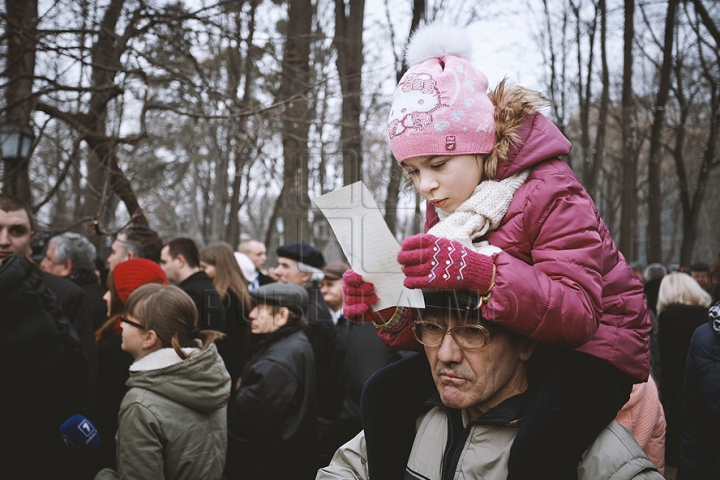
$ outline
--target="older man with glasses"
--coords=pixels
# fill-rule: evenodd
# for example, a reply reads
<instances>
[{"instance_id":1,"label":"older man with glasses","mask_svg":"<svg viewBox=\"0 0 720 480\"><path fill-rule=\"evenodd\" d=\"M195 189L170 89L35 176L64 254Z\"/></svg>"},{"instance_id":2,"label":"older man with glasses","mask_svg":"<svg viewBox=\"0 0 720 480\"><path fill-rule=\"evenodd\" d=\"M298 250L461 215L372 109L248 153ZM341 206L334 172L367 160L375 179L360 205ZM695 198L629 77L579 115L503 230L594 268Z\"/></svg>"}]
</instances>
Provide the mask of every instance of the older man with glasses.
<instances>
[{"instance_id":1,"label":"older man with glasses","mask_svg":"<svg viewBox=\"0 0 720 480\"><path fill-rule=\"evenodd\" d=\"M479 299L468 292L448 291L424 291L426 306L413 326L414 337L422 344L432 373L436 391L428 401L430 410L420 415L406 470L406 479L435 479L466 478L505 479L507 475L507 460L527 398L526 394L529 384L527 363L535 350L536 342L497 325L491 325L483 319L479 309L474 309ZM578 468L578 478L585 480L601 478L632 479L662 479L656 468L646 457L629 432L613 421L604 430L588 450ZM337 451L330 465L318 472L317 479L370 479L367 469L367 450L373 448L372 432L362 432ZM406 383L395 388L409 388Z\"/></svg>"}]
</instances>

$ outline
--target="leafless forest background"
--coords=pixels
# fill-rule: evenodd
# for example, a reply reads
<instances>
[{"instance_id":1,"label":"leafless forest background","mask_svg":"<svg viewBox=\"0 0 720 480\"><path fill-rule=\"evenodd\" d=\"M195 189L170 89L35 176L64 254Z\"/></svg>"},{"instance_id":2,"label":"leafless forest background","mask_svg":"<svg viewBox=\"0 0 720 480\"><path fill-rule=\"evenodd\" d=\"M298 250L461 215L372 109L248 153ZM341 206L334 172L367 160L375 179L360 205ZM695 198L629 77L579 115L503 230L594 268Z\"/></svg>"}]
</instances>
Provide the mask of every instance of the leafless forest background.
<instances>
[{"instance_id":1,"label":"leafless forest background","mask_svg":"<svg viewBox=\"0 0 720 480\"><path fill-rule=\"evenodd\" d=\"M469 2L445 0L176 0L7 0L0 16L0 122L31 126L36 136L28 162L3 161L0 167L3 189L31 201L42 231L81 231L105 249L112 234L129 223L148 224L167 238L190 235L201 244L252 237L264 240L270 246L301 239L332 251L332 234L308 198L363 179L373 193L398 238L417 232L423 227L418 195L402 187L401 173L386 145L384 127L393 86L403 71L402 54L410 32L420 23L435 20L483 28L505 13L488 0ZM574 143L568 161L591 194L622 252L630 260L688 265L697 260L711 261L720 249L720 168L720 3L713 1L531 0L507 2L503 9L525 10L532 19L533 36L543 61L542 90L554 103L548 114Z\"/></svg>"}]
</instances>

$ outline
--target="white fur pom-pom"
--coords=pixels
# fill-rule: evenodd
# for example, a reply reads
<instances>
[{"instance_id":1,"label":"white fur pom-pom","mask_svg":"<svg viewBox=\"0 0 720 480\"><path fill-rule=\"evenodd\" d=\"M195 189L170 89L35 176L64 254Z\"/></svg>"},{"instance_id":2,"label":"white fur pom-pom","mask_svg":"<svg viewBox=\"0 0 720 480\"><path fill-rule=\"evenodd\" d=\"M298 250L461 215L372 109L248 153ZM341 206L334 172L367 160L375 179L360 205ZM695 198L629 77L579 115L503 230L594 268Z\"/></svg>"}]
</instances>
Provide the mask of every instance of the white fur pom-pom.
<instances>
[{"instance_id":1,"label":"white fur pom-pom","mask_svg":"<svg viewBox=\"0 0 720 480\"><path fill-rule=\"evenodd\" d=\"M446 55L454 55L472 62L472 38L465 28L434 23L418 27L411 37L407 48L405 58L409 68L432 58L439 58Z\"/></svg>"}]
</instances>

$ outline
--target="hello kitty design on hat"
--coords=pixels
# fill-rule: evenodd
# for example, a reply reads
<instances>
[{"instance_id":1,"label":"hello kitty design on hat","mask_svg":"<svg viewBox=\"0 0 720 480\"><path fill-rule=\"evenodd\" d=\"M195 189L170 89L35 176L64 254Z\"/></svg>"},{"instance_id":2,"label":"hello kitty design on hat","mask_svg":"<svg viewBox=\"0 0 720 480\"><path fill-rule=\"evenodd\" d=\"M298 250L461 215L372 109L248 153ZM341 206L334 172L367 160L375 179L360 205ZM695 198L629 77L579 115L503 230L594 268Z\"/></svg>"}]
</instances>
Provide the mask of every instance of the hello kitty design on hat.
<instances>
[{"instance_id":1,"label":"hello kitty design on hat","mask_svg":"<svg viewBox=\"0 0 720 480\"><path fill-rule=\"evenodd\" d=\"M487 96L488 81L485 75L470 63L471 47L468 43L469 34L464 30L437 24L420 27L411 38L406 54L406 61L410 67L397 86L394 94L388 125L389 144L398 162L410 157L433 155L488 154L495 145L494 107Z\"/></svg>"}]
</instances>

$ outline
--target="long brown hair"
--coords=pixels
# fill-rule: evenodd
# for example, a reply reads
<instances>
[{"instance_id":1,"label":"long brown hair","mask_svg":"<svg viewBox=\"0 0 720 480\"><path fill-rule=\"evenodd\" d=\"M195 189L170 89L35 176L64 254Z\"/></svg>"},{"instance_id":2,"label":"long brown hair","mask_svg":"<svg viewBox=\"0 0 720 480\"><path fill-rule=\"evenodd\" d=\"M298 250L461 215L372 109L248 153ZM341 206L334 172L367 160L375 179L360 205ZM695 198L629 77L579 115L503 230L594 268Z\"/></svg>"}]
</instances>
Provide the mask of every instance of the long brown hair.
<instances>
[{"instance_id":1,"label":"long brown hair","mask_svg":"<svg viewBox=\"0 0 720 480\"><path fill-rule=\"evenodd\" d=\"M250 305L250 300L248 292L247 284L238 264L231 246L224 242L218 242L205 247L200 254L200 261L215 267L216 272L213 283L220 296L224 298L228 290L232 291L238 298L241 303L246 306Z\"/></svg>"},{"instance_id":2,"label":"long brown hair","mask_svg":"<svg viewBox=\"0 0 720 480\"><path fill-rule=\"evenodd\" d=\"M199 338L202 342L201 351L205 350L216 340L223 337L223 333L213 330L200 330L196 327L198 314L195 304L187 294L176 286L164 286L156 284L146 284L135 290L129 297L126 303L126 312L136 318L146 330L154 330L164 348L172 347L182 360L191 357L181 349L196 346L195 339Z\"/></svg>"}]
</instances>

